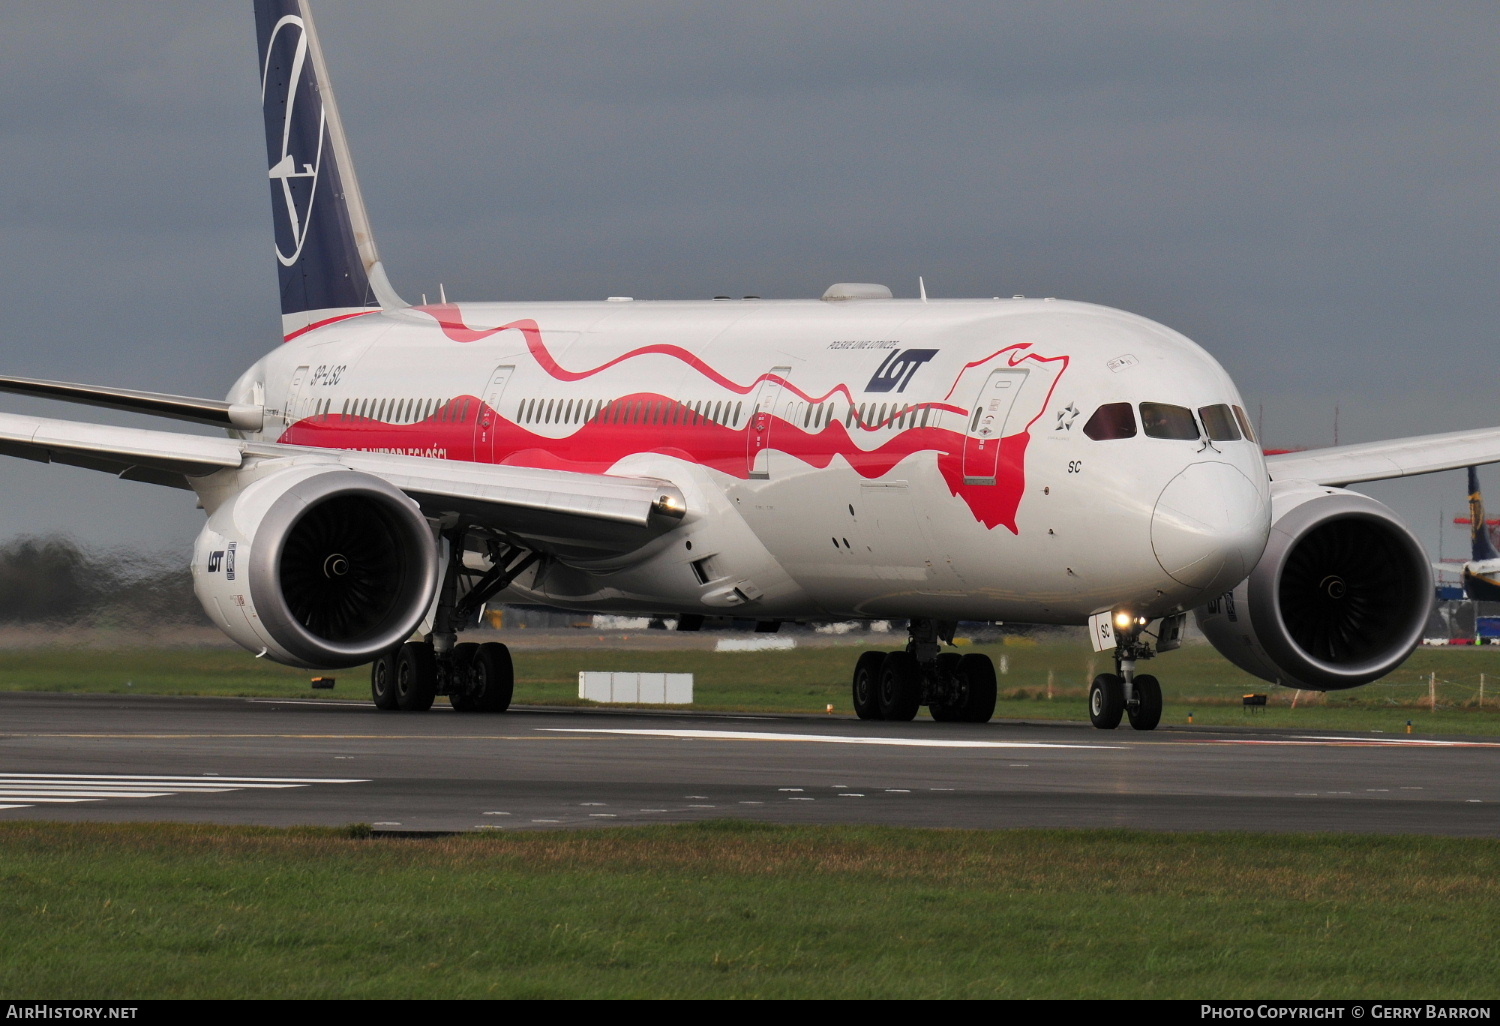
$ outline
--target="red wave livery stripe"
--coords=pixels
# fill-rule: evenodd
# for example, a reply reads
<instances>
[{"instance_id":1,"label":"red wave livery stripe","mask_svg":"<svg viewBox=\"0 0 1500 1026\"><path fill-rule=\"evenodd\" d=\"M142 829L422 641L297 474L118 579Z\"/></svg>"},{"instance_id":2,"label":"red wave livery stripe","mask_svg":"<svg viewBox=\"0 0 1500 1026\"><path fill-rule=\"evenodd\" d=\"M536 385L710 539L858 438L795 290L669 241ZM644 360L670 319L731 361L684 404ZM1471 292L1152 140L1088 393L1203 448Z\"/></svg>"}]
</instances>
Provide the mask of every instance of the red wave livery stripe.
<instances>
[{"instance_id":1,"label":"red wave livery stripe","mask_svg":"<svg viewBox=\"0 0 1500 1026\"><path fill-rule=\"evenodd\" d=\"M471 329L461 320L456 303L412 308L434 317L445 335L456 342L469 343L485 339L505 331L520 331L530 353L540 367L556 380L570 382L584 380L634 358L647 355L663 355L679 360L719 387L740 395L747 395L765 381L774 381L809 403L825 402L840 394L853 405L853 396L846 385L841 384L819 396L813 396L779 375L768 373L760 375L747 384L740 384L725 376L690 351L671 344L657 344L638 348L588 370L572 371L562 367L546 347L539 325L532 319L521 319L493 328ZM966 412L959 407L939 406L957 412Z\"/></svg>"},{"instance_id":2,"label":"red wave livery stripe","mask_svg":"<svg viewBox=\"0 0 1500 1026\"><path fill-rule=\"evenodd\" d=\"M489 409L476 397L459 397L427 419L411 424L389 424L367 418L331 414L305 419L289 427L280 440L291 444L603 474L627 456L650 452L677 458L741 479L749 478L750 462L745 429L731 429L702 418L683 405L654 393L637 393L623 398L562 439L535 433ZM967 435L947 429L929 427L904 430L873 450L861 449L841 421L812 432L778 417L767 428L767 448L823 470L839 457L866 480L884 477L906 458L922 452L935 452L939 470L953 495L960 497L987 528L1002 526L1017 534L1015 516L1024 488L1024 459L1029 437L1023 432L1002 439L995 485L981 486L964 484L963 456ZM609 423L609 411L639 403L652 412L651 423ZM491 418L489 442L481 445L476 438L475 416ZM467 401L471 419L459 423L456 411Z\"/></svg>"},{"instance_id":3,"label":"red wave livery stripe","mask_svg":"<svg viewBox=\"0 0 1500 1026\"><path fill-rule=\"evenodd\" d=\"M284 342L288 342L302 335L330 324L356 317L366 316L380 311L373 309L342 314L327 318L307 325L284 336Z\"/></svg>"},{"instance_id":4,"label":"red wave livery stripe","mask_svg":"<svg viewBox=\"0 0 1500 1026\"><path fill-rule=\"evenodd\" d=\"M658 393L640 392L609 401L570 434L559 438L537 433L491 409L475 396L456 397L424 420L409 424L391 424L360 417L328 413L290 425L280 439L290 444L406 454L483 463L603 473L631 454L654 453L685 460L740 479L749 479L753 454L751 444L754 416L739 430L715 423L680 402ZM1000 438L993 485L965 485L964 452L976 440L949 428L917 427L901 431L871 450L862 449L846 424L836 420L812 431L774 415L762 425L754 449L778 452L821 470L840 458L865 479L881 478L910 456L931 452L951 493L962 500L988 529L1002 526L1017 535L1016 514L1025 489L1024 461L1032 428L1047 409L1069 358L1040 356L1025 343L1007 347L965 366L965 372L1000 358L1013 367L1026 362L1062 364L1037 415L1019 432ZM521 331L534 360L556 381L578 382L640 355L659 354L683 361L714 384L735 394L748 395L768 379L810 403L822 403L839 393L856 406L847 386L842 384L816 398L776 375L762 375L748 384L735 383L681 347L665 344L642 347L587 370L565 370L549 353L536 322L524 319L486 330L467 327L454 304L417 308L435 318L446 337L464 344L510 330ZM916 404L968 416L968 409L945 402ZM898 415L894 410L884 423L856 424L854 431L880 431ZM944 397L951 400L957 380Z\"/></svg>"}]
</instances>

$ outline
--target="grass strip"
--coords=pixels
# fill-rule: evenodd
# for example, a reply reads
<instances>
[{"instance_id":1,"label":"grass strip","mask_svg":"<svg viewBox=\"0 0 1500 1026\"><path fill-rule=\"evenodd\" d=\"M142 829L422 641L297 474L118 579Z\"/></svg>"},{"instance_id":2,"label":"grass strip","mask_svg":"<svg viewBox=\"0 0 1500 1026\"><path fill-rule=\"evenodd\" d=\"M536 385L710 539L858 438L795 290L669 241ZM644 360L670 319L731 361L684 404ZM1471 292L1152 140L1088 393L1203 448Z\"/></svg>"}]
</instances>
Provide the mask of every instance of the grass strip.
<instances>
[{"instance_id":1,"label":"grass strip","mask_svg":"<svg viewBox=\"0 0 1500 1026\"><path fill-rule=\"evenodd\" d=\"M1500 842L1486 840L1061 831L983 832L844 827L812 828L719 823L554 833L485 833L430 839L370 838L365 830L280 830L181 825L0 823L0 992L29 998L802 997L1494 998L1500 974Z\"/></svg>"},{"instance_id":2,"label":"grass strip","mask_svg":"<svg viewBox=\"0 0 1500 1026\"><path fill-rule=\"evenodd\" d=\"M1500 736L1500 647L1421 649L1396 673L1363 688L1325 694L1273 687L1242 672L1201 643L1166 655L1144 666L1161 678L1166 699L1163 723L1243 726L1404 733L1410 720L1413 733ZM848 680L859 649L848 646L745 653L718 653L699 650L635 650L591 645L595 636L580 631L576 647L564 651L517 649L518 703L585 705L577 696L577 674L584 669L694 673L696 710L823 713L829 705L845 716L851 712ZM310 691L309 672L283 667L228 649L91 649L59 647L0 651L0 690L262 697L335 697L362 700L368 696L368 667L339 671L334 692ZM1000 669L998 718L1085 720L1086 688L1093 675L1109 668L1109 660L1078 643L1014 640L1011 644L963 647L990 655ZM1245 693L1266 693L1271 701L1262 711L1246 711L1241 702ZM900 640L886 635L869 643L894 645Z\"/></svg>"}]
</instances>

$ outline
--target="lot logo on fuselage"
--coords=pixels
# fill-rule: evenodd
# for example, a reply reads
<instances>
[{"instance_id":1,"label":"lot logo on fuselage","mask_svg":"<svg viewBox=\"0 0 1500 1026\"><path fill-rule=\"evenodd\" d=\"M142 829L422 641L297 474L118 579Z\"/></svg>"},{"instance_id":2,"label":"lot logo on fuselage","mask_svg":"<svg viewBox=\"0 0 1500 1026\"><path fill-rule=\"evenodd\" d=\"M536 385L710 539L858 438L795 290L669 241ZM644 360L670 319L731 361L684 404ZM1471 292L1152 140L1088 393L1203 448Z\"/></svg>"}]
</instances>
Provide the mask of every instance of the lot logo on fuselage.
<instances>
[{"instance_id":1,"label":"lot logo on fuselage","mask_svg":"<svg viewBox=\"0 0 1500 1026\"><path fill-rule=\"evenodd\" d=\"M865 392L903 392L918 369L936 355L939 350L933 349L908 349L893 353L884 360L865 388Z\"/></svg>"}]
</instances>

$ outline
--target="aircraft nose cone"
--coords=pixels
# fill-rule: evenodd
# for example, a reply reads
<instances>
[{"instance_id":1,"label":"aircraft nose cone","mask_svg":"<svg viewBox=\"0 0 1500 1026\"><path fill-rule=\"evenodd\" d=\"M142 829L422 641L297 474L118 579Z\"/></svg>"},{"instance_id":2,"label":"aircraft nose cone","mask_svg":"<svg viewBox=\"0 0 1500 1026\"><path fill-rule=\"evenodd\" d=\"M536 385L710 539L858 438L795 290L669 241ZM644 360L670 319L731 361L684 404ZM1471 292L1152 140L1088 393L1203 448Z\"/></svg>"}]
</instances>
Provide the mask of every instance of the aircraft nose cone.
<instances>
[{"instance_id":1,"label":"aircraft nose cone","mask_svg":"<svg viewBox=\"0 0 1500 1026\"><path fill-rule=\"evenodd\" d=\"M1269 519L1265 500L1252 482L1237 468L1217 461L1190 465L1167 484L1158 499L1152 518L1151 538L1155 556L1167 574L1182 584L1207 590L1226 590L1248 575L1266 545Z\"/></svg>"}]
</instances>

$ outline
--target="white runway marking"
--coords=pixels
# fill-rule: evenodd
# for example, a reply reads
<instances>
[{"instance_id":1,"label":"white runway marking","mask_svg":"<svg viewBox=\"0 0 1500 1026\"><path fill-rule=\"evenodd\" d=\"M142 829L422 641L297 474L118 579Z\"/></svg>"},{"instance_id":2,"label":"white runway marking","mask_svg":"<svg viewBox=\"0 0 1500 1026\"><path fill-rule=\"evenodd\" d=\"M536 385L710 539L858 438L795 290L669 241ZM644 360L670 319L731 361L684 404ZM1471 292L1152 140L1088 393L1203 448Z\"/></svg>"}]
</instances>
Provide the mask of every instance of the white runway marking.
<instances>
[{"instance_id":1,"label":"white runway marking","mask_svg":"<svg viewBox=\"0 0 1500 1026\"><path fill-rule=\"evenodd\" d=\"M136 799L168 797L180 794L218 794L242 790L299 788L314 784L333 784L367 782L352 779L195 776L0 773L0 809L17 809L44 805L69 804L126 798Z\"/></svg>"},{"instance_id":2,"label":"white runway marking","mask_svg":"<svg viewBox=\"0 0 1500 1026\"><path fill-rule=\"evenodd\" d=\"M44 786L33 788L0 788L0 798L13 799L52 800L109 798L107 797L148 798L163 797L173 793L169 791L144 791L107 789L85 790L65 790ZM226 789L214 789L218 793Z\"/></svg>"},{"instance_id":3,"label":"white runway marking","mask_svg":"<svg viewBox=\"0 0 1500 1026\"><path fill-rule=\"evenodd\" d=\"M1194 743L1275 746L1335 746L1340 747L1359 746L1382 747L1500 748L1500 742L1472 741L1456 741L1410 738L1382 738L1330 736L1322 737L1296 736L1289 739L1213 738L1204 738Z\"/></svg>"},{"instance_id":4,"label":"white runway marking","mask_svg":"<svg viewBox=\"0 0 1500 1026\"><path fill-rule=\"evenodd\" d=\"M164 786L168 782L181 787L196 785L212 786L223 783L232 783L237 787L272 787L286 785L303 785L325 783L352 783L369 782L363 779L251 777L227 777L216 774L206 774L194 776L130 775L118 774L36 774L0 773L0 782L16 780L37 781L79 781L119 783L149 782L154 786L159 782Z\"/></svg>"},{"instance_id":5,"label":"white runway marking","mask_svg":"<svg viewBox=\"0 0 1500 1026\"><path fill-rule=\"evenodd\" d=\"M574 728L536 728L543 731L576 734L605 734L711 740L772 741L910 747L985 749L1120 749L1125 746L1114 745L984 741L947 739L878 737L762 732L672 729Z\"/></svg>"}]
</instances>

